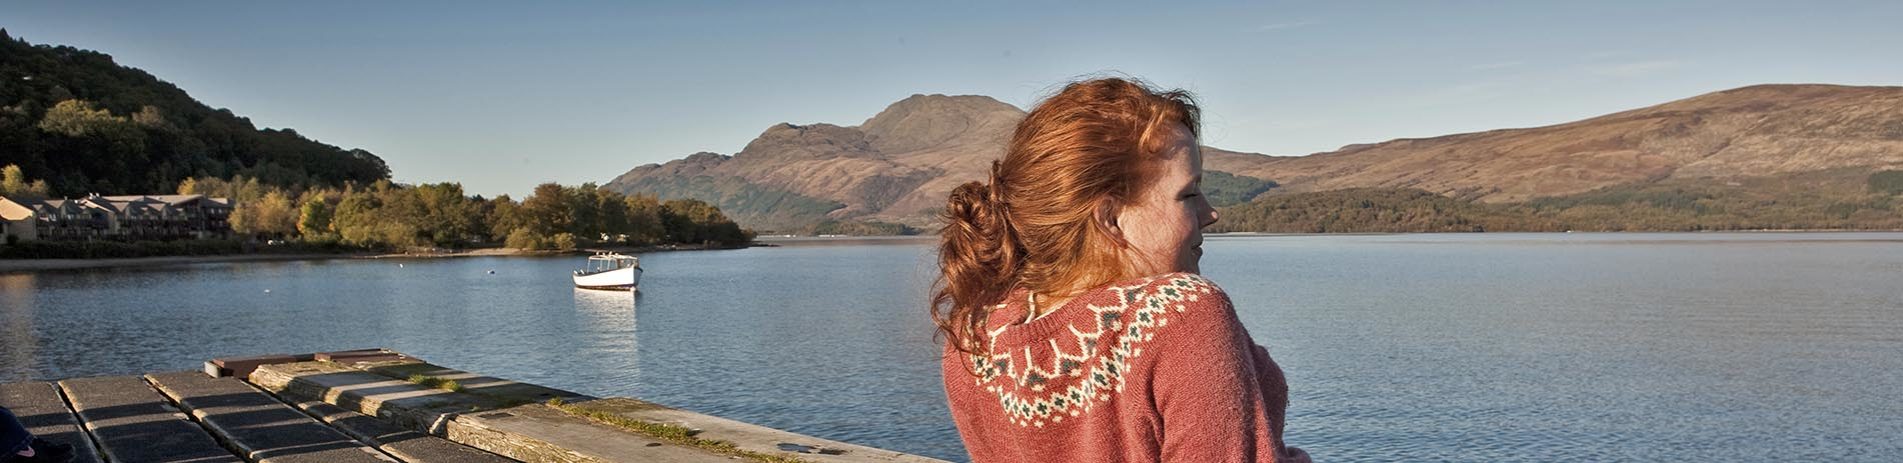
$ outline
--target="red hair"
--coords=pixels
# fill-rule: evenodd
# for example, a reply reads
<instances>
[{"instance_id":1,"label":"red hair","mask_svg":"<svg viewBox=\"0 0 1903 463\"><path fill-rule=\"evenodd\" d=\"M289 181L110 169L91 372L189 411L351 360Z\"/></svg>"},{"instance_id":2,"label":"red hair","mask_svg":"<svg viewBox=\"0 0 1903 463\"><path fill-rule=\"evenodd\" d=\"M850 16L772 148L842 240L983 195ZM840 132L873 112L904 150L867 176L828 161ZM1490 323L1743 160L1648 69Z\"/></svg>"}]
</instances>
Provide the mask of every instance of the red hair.
<instances>
[{"instance_id":1,"label":"red hair","mask_svg":"<svg viewBox=\"0 0 1903 463\"><path fill-rule=\"evenodd\" d=\"M1045 295L1068 295L1129 276L1118 252L1120 241L1096 220L1099 213L1111 213L1135 200L1156 175L1156 166L1174 140L1173 124L1187 128L1192 139L1198 132L1199 111L1190 95L1182 90L1156 91L1140 82L1113 77L1071 83L1036 106L1018 125L1002 159L993 162L989 182L970 182L953 189L947 202L939 252L940 275L932 295L931 313L939 330L958 351L983 355L986 316L992 307L1018 287Z\"/></svg>"}]
</instances>

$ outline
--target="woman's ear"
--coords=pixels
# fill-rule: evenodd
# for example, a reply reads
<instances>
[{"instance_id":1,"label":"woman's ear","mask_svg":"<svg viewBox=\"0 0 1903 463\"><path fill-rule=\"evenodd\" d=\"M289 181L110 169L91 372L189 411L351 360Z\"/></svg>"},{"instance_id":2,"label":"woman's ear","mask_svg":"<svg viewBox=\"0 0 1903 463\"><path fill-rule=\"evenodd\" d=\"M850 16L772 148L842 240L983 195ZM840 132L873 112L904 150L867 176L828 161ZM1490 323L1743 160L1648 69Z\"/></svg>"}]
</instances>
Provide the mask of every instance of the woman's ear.
<instances>
[{"instance_id":1,"label":"woman's ear","mask_svg":"<svg viewBox=\"0 0 1903 463\"><path fill-rule=\"evenodd\" d=\"M1129 244L1120 225L1120 208L1112 201L1107 198L1098 202L1095 212L1093 221L1100 231L1110 238L1121 247L1128 248Z\"/></svg>"}]
</instances>

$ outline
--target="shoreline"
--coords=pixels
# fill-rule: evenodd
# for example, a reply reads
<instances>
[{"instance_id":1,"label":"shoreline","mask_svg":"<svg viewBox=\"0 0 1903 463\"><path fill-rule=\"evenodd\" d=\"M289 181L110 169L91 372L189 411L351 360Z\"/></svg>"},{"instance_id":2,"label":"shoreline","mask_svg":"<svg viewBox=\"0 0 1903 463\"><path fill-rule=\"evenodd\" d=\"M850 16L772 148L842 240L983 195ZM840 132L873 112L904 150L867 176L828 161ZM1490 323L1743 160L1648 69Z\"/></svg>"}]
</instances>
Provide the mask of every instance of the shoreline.
<instances>
[{"instance_id":1,"label":"shoreline","mask_svg":"<svg viewBox=\"0 0 1903 463\"><path fill-rule=\"evenodd\" d=\"M326 254L244 254L81 259L0 259L0 274L74 270L243 262L310 261L340 259L427 259L473 257L547 257L573 255L586 255L596 251L610 251L624 253L645 253L679 251L738 249L749 247L773 247L768 243L752 243L744 246L668 245L629 247L615 247L599 249L579 249L571 251L535 251L506 248L485 248L468 250L394 253L377 253L369 252Z\"/></svg>"},{"instance_id":2,"label":"shoreline","mask_svg":"<svg viewBox=\"0 0 1903 463\"><path fill-rule=\"evenodd\" d=\"M328 254L246 254L83 259L0 259L0 274L92 269L242 262L306 261L341 259L429 259L475 257L548 257L582 255L603 251L631 254L680 251L729 250L757 247L848 244L852 243L922 241L936 239L936 235L866 236L765 238L740 246L710 246L695 244L594 248L583 248L570 251L536 251L505 248L483 248L455 251L427 251L396 253L363 252ZM1634 234L1812 234L1867 233L1897 233L1903 230L1811 229L1781 230L1753 230L1562 232L1381 232L1313 233L1234 232L1208 233L1209 237L1374 236L1420 234L1429 235L1496 234L1611 235Z\"/></svg>"},{"instance_id":3,"label":"shoreline","mask_svg":"<svg viewBox=\"0 0 1903 463\"><path fill-rule=\"evenodd\" d=\"M126 258L73 259L10 259L0 260L0 274L11 273L109 268L162 266L210 263L292 261L362 258L367 254L232 254L228 255L183 256L165 256Z\"/></svg>"}]
</instances>

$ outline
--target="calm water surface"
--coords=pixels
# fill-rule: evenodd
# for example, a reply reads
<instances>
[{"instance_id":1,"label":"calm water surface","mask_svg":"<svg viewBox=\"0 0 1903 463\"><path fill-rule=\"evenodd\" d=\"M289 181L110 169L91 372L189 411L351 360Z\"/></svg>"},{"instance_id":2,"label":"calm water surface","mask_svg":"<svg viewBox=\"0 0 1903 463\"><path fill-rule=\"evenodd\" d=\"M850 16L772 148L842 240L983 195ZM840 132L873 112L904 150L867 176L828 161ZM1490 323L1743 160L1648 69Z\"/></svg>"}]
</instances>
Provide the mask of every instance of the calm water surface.
<instances>
[{"instance_id":1,"label":"calm water surface","mask_svg":"<svg viewBox=\"0 0 1903 463\"><path fill-rule=\"evenodd\" d=\"M1754 234L1529 234L1211 237L1204 272L1230 292L1255 339L1270 348L1293 386L1287 439L1323 460L1713 460L1896 461L1903 455L1903 233ZM566 275L579 258L483 258L249 263L0 275L0 382L187 369L216 356L387 346L453 367L600 395L630 396L803 433L954 460L964 457L943 402L933 333L922 304L933 269L928 241L795 242L781 247L647 254L640 296L573 290Z\"/></svg>"}]
</instances>

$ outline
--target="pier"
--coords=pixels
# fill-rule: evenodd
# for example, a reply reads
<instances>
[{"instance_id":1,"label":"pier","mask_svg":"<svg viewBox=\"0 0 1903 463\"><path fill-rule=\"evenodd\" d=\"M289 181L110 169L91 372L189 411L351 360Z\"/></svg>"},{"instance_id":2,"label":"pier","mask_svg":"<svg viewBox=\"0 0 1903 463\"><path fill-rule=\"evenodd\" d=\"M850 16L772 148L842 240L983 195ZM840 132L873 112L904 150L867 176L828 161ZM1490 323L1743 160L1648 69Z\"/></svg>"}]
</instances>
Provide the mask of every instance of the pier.
<instances>
[{"instance_id":1,"label":"pier","mask_svg":"<svg viewBox=\"0 0 1903 463\"><path fill-rule=\"evenodd\" d=\"M75 446L75 462L267 462L271 463L432 462L546 462L557 463L636 462L937 462L941 460L829 440L672 408L632 398L602 398L452 369L385 349L213 359L202 370L0 384L0 405L11 409L36 436Z\"/></svg>"}]
</instances>

